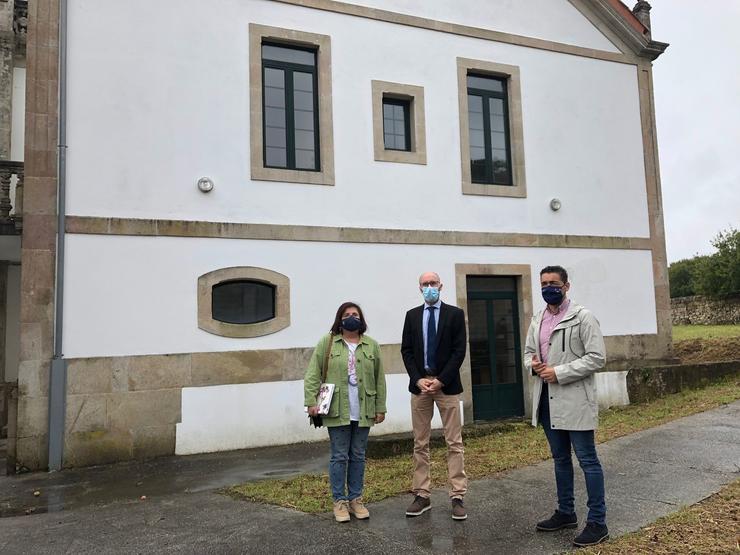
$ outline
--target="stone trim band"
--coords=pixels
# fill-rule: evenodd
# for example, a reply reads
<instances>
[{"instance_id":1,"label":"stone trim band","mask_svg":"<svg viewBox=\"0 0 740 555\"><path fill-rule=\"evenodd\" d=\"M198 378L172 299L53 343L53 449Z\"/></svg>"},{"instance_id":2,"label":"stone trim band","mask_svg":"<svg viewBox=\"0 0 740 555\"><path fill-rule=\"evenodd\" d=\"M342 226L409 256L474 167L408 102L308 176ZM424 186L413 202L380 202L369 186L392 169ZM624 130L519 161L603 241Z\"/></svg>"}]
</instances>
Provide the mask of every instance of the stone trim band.
<instances>
[{"instance_id":1,"label":"stone trim band","mask_svg":"<svg viewBox=\"0 0 740 555\"><path fill-rule=\"evenodd\" d=\"M652 244L650 238L582 235L423 230L313 226L216 222L177 220L67 216L66 232L72 234L189 237L264 240L390 244L413 244L467 246L614 249L631 250L651 250Z\"/></svg>"}]
</instances>

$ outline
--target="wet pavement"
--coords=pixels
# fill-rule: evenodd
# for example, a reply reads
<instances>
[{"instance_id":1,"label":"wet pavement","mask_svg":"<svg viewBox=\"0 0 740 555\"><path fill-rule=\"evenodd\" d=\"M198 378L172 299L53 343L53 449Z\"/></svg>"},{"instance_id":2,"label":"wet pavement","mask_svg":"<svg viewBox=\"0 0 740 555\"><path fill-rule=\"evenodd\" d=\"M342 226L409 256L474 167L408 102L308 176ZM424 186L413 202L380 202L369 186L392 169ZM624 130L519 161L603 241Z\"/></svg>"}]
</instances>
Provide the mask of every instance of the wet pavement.
<instances>
[{"instance_id":1,"label":"wet pavement","mask_svg":"<svg viewBox=\"0 0 740 555\"><path fill-rule=\"evenodd\" d=\"M324 471L329 453L326 443L155 460L147 463L131 463L0 479L0 504L8 514L23 509L23 516L0 517L0 552L5 553L269 553L341 552L346 553L556 553L570 548L576 529L547 534L534 532L533 524L554 509L555 497L551 460L488 479L471 482L466 502L468 521L452 521L446 491L436 490L432 497L433 509L418 518L403 517L411 496L393 498L370 505L370 520L336 524L330 515L308 515L294 511L232 499L214 490L224 486L269 476L271 472L281 474ZM605 470L609 527L613 536L635 530L684 505L699 501L740 476L740 401L598 446ZM576 499L581 523L586 514L582 474L576 464ZM25 517L25 508L36 507L33 513Z\"/></svg>"},{"instance_id":2,"label":"wet pavement","mask_svg":"<svg viewBox=\"0 0 740 555\"><path fill-rule=\"evenodd\" d=\"M236 484L262 479L292 476L304 473L326 473L328 442L307 444L283 446L177 457L165 457L148 461L130 461L116 464L64 470L52 473L35 472L11 477L0 476L0 517L78 509L86 506L138 500L143 494L148 498L166 495L212 491Z\"/></svg>"}]
</instances>

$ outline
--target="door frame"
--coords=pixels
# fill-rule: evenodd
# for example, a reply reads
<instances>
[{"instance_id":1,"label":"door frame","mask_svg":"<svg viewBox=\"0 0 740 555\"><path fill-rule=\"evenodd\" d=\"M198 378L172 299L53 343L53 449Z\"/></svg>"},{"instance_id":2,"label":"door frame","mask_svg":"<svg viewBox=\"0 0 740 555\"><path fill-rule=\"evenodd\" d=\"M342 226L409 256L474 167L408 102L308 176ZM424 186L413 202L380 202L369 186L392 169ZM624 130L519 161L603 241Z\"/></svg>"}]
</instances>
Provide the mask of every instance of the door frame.
<instances>
[{"instance_id":1,"label":"door frame","mask_svg":"<svg viewBox=\"0 0 740 555\"><path fill-rule=\"evenodd\" d=\"M520 344L523 351L526 340L526 336L533 312L532 281L532 273L531 266L527 264L455 264L455 271L457 306L465 311L466 328L469 336L468 308L467 301L467 275L486 276L512 277L516 278L518 312L520 332ZM469 353L466 349L466 356L460 371L464 391L462 395L465 423L470 423L474 421L472 391L472 378ZM526 369L522 363L522 378L525 418L531 418L532 410L531 394L532 390L532 380Z\"/></svg>"}]
</instances>

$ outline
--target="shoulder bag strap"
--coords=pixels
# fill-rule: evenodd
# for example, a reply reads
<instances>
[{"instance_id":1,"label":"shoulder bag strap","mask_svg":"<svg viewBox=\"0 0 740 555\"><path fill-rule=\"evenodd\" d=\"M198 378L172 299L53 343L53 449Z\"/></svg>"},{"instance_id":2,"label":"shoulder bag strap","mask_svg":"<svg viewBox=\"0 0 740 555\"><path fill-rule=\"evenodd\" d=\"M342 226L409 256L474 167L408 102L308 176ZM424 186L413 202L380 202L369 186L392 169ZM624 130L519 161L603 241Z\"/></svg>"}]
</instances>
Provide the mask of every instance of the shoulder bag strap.
<instances>
[{"instance_id":1,"label":"shoulder bag strap","mask_svg":"<svg viewBox=\"0 0 740 555\"><path fill-rule=\"evenodd\" d=\"M322 378L321 383L326 383L326 381L328 370L328 364L330 351L332 347L334 334L330 332L329 337L325 351L324 356L324 363L322 369Z\"/></svg>"}]
</instances>

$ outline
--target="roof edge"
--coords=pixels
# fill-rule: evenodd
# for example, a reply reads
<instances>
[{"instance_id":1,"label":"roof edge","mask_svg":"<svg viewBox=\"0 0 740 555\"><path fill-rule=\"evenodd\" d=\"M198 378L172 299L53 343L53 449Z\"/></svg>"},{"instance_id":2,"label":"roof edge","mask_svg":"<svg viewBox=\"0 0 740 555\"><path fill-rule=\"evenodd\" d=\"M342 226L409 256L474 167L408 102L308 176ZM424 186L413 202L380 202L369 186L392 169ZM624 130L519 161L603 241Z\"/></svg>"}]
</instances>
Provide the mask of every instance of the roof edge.
<instances>
[{"instance_id":1,"label":"roof edge","mask_svg":"<svg viewBox=\"0 0 740 555\"><path fill-rule=\"evenodd\" d=\"M649 29L619 0L586 0L593 10L626 45L638 56L652 61L659 57L668 47L668 43L652 40Z\"/></svg>"}]
</instances>

